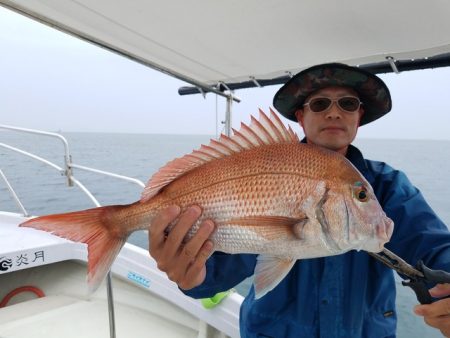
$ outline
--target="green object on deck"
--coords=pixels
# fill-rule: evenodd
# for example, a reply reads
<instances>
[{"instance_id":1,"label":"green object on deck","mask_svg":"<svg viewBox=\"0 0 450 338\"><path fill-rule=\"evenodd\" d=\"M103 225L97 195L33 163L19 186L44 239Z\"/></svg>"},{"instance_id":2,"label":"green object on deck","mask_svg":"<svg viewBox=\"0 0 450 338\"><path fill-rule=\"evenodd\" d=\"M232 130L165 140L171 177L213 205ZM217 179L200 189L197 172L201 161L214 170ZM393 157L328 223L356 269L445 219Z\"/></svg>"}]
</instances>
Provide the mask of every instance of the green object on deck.
<instances>
[{"instance_id":1,"label":"green object on deck","mask_svg":"<svg viewBox=\"0 0 450 338\"><path fill-rule=\"evenodd\" d=\"M201 302L203 306L207 309L211 309L215 307L225 298L231 293L234 291L232 289L227 291L217 293L217 294L212 297L208 298L201 299Z\"/></svg>"}]
</instances>

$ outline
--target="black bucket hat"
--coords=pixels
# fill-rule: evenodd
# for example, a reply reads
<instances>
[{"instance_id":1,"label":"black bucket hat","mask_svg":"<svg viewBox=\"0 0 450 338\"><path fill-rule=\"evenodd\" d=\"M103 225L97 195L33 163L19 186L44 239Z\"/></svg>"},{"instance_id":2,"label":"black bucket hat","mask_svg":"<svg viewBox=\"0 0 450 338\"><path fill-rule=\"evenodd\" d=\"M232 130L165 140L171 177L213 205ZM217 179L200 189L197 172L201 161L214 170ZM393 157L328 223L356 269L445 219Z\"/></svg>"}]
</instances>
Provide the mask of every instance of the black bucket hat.
<instances>
[{"instance_id":1,"label":"black bucket hat","mask_svg":"<svg viewBox=\"0 0 450 338\"><path fill-rule=\"evenodd\" d=\"M360 122L360 126L369 123L381 117L389 112L392 107L392 103L389 90L386 85L380 78L373 74L361 69L338 63L330 63L314 66L306 69L300 72L293 77L283 86L278 91L274 96L273 105L283 116L293 121L297 121L295 113L304 103L306 98L314 92L325 87L336 86L342 86L349 87L357 92L363 104L364 112Z\"/></svg>"}]
</instances>

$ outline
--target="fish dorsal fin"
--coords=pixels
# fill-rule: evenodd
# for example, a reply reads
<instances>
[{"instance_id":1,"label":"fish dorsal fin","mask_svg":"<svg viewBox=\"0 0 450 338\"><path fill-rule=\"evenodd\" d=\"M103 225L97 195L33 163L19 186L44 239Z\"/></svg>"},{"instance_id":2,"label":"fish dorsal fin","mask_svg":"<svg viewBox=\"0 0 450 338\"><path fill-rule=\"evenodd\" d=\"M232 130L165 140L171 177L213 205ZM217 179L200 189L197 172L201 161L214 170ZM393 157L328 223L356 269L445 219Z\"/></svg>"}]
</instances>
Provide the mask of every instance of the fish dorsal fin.
<instances>
[{"instance_id":1,"label":"fish dorsal fin","mask_svg":"<svg viewBox=\"0 0 450 338\"><path fill-rule=\"evenodd\" d=\"M250 126L242 123L239 131L233 130L234 134L230 137L223 134L216 140L211 140L209 145L203 145L197 150L180 158L175 159L169 162L150 178L141 196L141 202L145 202L154 196L163 188L179 177L192 170L206 163L250 149L265 145L280 143L298 143L300 138L293 132L291 128L287 129L272 109L270 109L270 119L261 109L259 121L252 116Z\"/></svg>"}]
</instances>

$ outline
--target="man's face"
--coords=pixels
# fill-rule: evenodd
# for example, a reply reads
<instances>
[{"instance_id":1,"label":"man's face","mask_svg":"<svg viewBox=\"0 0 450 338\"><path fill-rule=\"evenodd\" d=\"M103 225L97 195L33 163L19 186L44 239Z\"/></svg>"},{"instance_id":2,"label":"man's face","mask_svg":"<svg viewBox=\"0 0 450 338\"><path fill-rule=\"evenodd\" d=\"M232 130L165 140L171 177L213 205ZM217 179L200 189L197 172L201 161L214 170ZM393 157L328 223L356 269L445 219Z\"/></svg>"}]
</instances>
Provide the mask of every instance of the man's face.
<instances>
[{"instance_id":1,"label":"man's face","mask_svg":"<svg viewBox=\"0 0 450 338\"><path fill-rule=\"evenodd\" d=\"M355 138L361 117L364 111L361 106L354 112L349 112L344 110L339 107L335 100L329 108L321 112L314 112L309 105L300 108L296 113L297 119L303 129L308 142L339 152L345 155L348 146ZM344 87L328 87L317 91L310 95L304 102L307 103L316 98L327 98L334 100L347 96L358 97L357 93L352 89Z\"/></svg>"}]
</instances>

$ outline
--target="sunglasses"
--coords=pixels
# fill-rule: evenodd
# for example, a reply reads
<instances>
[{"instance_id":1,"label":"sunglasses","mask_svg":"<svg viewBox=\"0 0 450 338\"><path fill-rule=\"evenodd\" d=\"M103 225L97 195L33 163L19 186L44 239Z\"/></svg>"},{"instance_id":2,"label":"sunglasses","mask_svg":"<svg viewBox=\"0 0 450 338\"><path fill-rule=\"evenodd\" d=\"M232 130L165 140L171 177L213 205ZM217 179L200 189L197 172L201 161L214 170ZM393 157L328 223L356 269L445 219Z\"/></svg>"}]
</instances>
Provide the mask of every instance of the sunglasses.
<instances>
[{"instance_id":1,"label":"sunglasses","mask_svg":"<svg viewBox=\"0 0 450 338\"><path fill-rule=\"evenodd\" d=\"M362 103L357 97L349 96L345 96L337 99L333 99L326 97L317 97L312 99L308 102L303 105L308 106L312 112L319 113L327 111L331 107L334 102L336 102L339 108L344 111L349 113L353 113L357 111Z\"/></svg>"}]
</instances>

